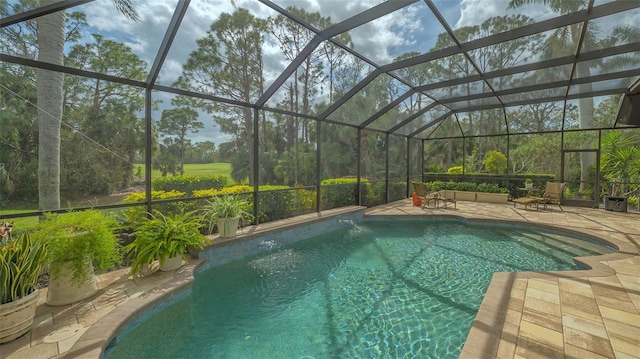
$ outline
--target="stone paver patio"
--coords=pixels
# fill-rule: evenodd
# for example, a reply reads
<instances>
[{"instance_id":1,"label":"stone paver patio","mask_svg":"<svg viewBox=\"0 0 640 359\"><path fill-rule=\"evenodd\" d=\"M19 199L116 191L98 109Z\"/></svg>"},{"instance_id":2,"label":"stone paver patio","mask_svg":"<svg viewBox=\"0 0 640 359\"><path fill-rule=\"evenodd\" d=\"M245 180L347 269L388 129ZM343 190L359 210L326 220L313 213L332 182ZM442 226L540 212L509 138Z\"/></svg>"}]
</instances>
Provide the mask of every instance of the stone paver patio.
<instances>
[{"instance_id":1,"label":"stone paver patio","mask_svg":"<svg viewBox=\"0 0 640 359\"><path fill-rule=\"evenodd\" d=\"M613 212L596 209L564 207L562 212L556 205L539 211L510 204L491 204L459 201L456 208L429 208L413 207L409 199L365 210L367 216L452 216L481 221L507 221L556 227L605 239L619 247L619 252L603 256L581 259L593 269L586 271L535 273L495 273L460 358L640 358L640 214ZM130 278L127 269L101 274L99 293L80 303L59 307L50 307L44 304L46 289L42 291L32 332L12 342L0 346L0 358L99 358L103 348L119 327L143 308L167 299L180 288L191 284L193 271L200 262L193 260L174 272L156 272L148 277ZM302 216L243 229L243 233L252 234L312 221L346 209Z\"/></svg>"}]
</instances>

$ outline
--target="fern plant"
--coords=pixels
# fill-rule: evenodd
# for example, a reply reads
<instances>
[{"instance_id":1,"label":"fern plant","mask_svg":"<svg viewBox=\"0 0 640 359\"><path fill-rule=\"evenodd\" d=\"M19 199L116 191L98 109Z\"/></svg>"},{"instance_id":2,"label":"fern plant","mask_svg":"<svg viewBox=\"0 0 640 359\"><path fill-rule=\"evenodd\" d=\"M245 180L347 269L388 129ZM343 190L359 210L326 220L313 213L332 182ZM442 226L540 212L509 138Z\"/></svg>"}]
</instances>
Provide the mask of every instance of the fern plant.
<instances>
[{"instance_id":1,"label":"fern plant","mask_svg":"<svg viewBox=\"0 0 640 359\"><path fill-rule=\"evenodd\" d=\"M60 272L62 267L70 264L72 275L72 280L80 284L92 273L87 273L86 263L89 259L95 268L103 270L113 267L121 261L121 248L114 231L118 226L116 219L95 210L87 210L57 214L47 214L45 221L39 223L38 228L34 233L34 237L47 243L49 263L49 272L56 277Z\"/></svg>"},{"instance_id":2,"label":"fern plant","mask_svg":"<svg viewBox=\"0 0 640 359\"><path fill-rule=\"evenodd\" d=\"M142 269L145 264L150 264L158 259L162 265L166 259L180 255L184 256L187 252L187 248L201 249L211 241L200 233L200 228L202 224L202 218L194 211L165 215L155 209L148 220L143 221L135 230L135 240L126 246L125 250L129 256L133 258L130 273L135 274Z\"/></svg>"}]
</instances>

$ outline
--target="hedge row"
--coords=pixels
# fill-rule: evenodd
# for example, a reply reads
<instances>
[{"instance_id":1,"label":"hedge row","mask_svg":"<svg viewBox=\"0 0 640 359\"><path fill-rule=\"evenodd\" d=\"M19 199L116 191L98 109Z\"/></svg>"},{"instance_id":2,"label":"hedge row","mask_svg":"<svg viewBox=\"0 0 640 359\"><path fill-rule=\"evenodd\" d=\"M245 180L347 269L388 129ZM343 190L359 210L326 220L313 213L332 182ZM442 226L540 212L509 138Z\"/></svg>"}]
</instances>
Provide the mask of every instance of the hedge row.
<instances>
[{"instance_id":1,"label":"hedge row","mask_svg":"<svg viewBox=\"0 0 640 359\"><path fill-rule=\"evenodd\" d=\"M535 188L544 188L547 181L554 181L556 177L552 174L522 174L510 176L508 179L503 175L479 174L465 174L425 173L423 178L426 183L437 181L447 183L451 182L456 183L474 183L476 186L485 183L492 183L502 188L506 188L512 197L516 197L522 194L520 188L524 187L524 183L527 178L532 180Z\"/></svg>"},{"instance_id":2,"label":"hedge row","mask_svg":"<svg viewBox=\"0 0 640 359\"><path fill-rule=\"evenodd\" d=\"M228 177L221 175L183 175L179 176L162 177L152 180L152 187L154 190L169 191L175 190L187 193L191 193L196 190L213 189L221 189L226 186L228 182Z\"/></svg>"},{"instance_id":3,"label":"hedge row","mask_svg":"<svg viewBox=\"0 0 640 359\"><path fill-rule=\"evenodd\" d=\"M509 193L508 189L493 183L481 183L477 184L472 182L453 182L434 181L425 183L425 189L430 192L432 191L445 190L450 190L467 191L476 192L499 193Z\"/></svg>"},{"instance_id":4,"label":"hedge row","mask_svg":"<svg viewBox=\"0 0 640 359\"><path fill-rule=\"evenodd\" d=\"M216 181L216 187L203 188L196 188L219 176L201 176L209 179L197 180L193 178L199 176L178 176L177 180L173 181L163 180L161 186L166 190L159 190L154 186L152 193L152 200L175 199L190 195L204 200L185 202L154 203L153 208L166 213L174 213L183 210L191 210L200 208L205 204L204 198L228 194L243 196L250 204L245 210L253 214L253 187L246 185L237 185L226 187L217 187L221 183L226 182L226 180ZM259 194L259 208L258 219L262 223L316 211L316 190L284 186L268 185L262 185L258 187ZM334 178L321 181L322 191L321 205L322 209L329 209L357 204L358 195L357 178ZM381 181L371 184L367 179L361 179L361 187L363 203L370 206L386 202L385 182ZM406 198L406 184L402 182L392 182L390 186L392 200ZM145 214L144 206L128 208L124 213L129 222L144 218ZM144 192L135 192L124 199L129 203L142 202L146 199ZM180 188L195 187L196 189L186 191L169 188L170 183Z\"/></svg>"},{"instance_id":5,"label":"hedge row","mask_svg":"<svg viewBox=\"0 0 640 359\"><path fill-rule=\"evenodd\" d=\"M123 211L121 221L133 227L136 227L136 223L145 219L147 214L145 205L141 205L134 207L129 207ZM183 202L168 202L164 203L154 203L153 207L165 214L175 214L188 209L186 204ZM161 200L167 200L180 198L185 196L187 193L174 190L169 191L153 190L151 193L151 198L156 201ZM145 192L133 192L123 200L128 203L137 203L145 201Z\"/></svg>"},{"instance_id":6,"label":"hedge row","mask_svg":"<svg viewBox=\"0 0 640 359\"><path fill-rule=\"evenodd\" d=\"M357 178L334 178L321 181L322 191L321 201L323 209L329 209L346 206L357 204L358 195ZM369 181L361 178L362 198L366 198L369 193L370 187Z\"/></svg>"}]
</instances>

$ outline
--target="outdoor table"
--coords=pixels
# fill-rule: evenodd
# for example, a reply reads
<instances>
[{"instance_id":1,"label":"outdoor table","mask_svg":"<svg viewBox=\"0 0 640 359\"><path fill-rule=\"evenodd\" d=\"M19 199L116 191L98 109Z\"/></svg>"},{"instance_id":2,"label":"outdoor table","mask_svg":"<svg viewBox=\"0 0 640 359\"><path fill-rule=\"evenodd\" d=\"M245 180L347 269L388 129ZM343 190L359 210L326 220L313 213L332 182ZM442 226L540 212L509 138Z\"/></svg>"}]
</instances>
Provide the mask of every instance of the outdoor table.
<instances>
[{"instance_id":1,"label":"outdoor table","mask_svg":"<svg viewBox=\"0 0 640 359\"><path fill-rule=\"evenodd\" d=\"M532 193L541 191L539 190L541 189L533 188L528 188L524 187L526 188L519 188L517 189L525 192L526 192L525 198L526 197L530 197Z\"/></svg>"}]
</instances>

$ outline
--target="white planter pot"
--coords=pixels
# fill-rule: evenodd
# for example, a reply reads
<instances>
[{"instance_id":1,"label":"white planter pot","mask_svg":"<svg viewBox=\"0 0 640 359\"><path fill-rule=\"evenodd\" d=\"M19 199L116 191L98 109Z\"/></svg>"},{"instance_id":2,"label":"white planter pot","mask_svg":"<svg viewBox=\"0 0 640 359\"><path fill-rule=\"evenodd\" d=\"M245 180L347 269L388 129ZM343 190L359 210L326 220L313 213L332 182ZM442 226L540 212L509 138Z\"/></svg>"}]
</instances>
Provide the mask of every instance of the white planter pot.
<instances>
[{"instance_id":1,"label":"white planter pot","mask_svg":"<svg viewBox=\"0 0 640 359\"><path fill-rule=\"evenodd\" d=\"M459 201L475 201L476 199L476 192L466 191L457 191L456 189L455 194L455 199Z\"/></svg>"},{"instance_id":2,"label":"white planter pot","mask_svg":"<svg viewBox=\"0 0 640 359\"><path fill-rule=\"evenodd\" d=\"M504 203L504 204L508 203L508 194L504 193L493 193L477 192L476 195L476 199L478 202L491 203Z\"/></svg>"},{"instance_id":3,"label":"white planter pot","mask_svg":"<svg viewBox=\"0 0 640 359\"><path fill-rule=\"evenodd\" d=\"M70 266L66 262L55 264L61 268L58 274L50 276L49 281L46 304L50 306L60 306L75 303L90 297L94 295L98 290L97 279L94 273L92 261L88 258L85 262L85 272L88 274L85 280L79 283L72 279L72 272Z\"/></svg>"},{"instance_id":4,"label":"white planter pot","mask_svg":"<svg viewBox=\"0 0 640 359\"><path fill-rule=\"evenodd\" d=\"M144 263L141 268L138 272L141 276L147 276L153 273L154 272L154 268L152 264Z\"/></svg>"},{"instance_id":5,"label":"white planter pot","mask_svg":"<svg viewBox=\"0 0 640 359\"><path fill-rule=\"evenodd\" d=\"M233 217L229 218L218 218L217 223L218 230L220 237L232 237L236 235L239 223L240 217Z\"/></svg>"},{"instance_id":6,"label":"white planter pot","mask_svg":"<svg viewBox=\"0 0 640 359\"><path fill-rule=\"evenodd\" d=\"M22 298L15 301L0 305L0 344L9 342L16 339L25 334L31 329L35 315L39 295L39 291L35 290L34 292Z\"/></svg>"},{"instance_id":7,"label":"white planter pot","mask_svg":"<svg viewBox=\"0 0 640 359\"><path fill-rule=\"evenodd\" d=\"M173 257L167 258L161 263L159 269L162 271L170 271L174 270L178 268L182 265L182 255L178 255Z\"/></svg>"},{"instance_id":8,"label":"white planter pot","mask_svg":"<svg viewBox=\"0 0 640 359\"><path fill-rule=\"evenodd\" d=\"M524 188L527 189L532 189L533 187L533 183L525 183Z\"/></svg>"}]
</instances>

